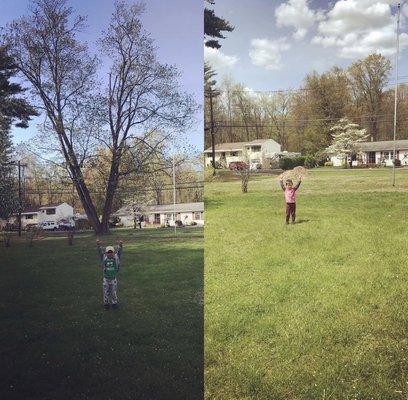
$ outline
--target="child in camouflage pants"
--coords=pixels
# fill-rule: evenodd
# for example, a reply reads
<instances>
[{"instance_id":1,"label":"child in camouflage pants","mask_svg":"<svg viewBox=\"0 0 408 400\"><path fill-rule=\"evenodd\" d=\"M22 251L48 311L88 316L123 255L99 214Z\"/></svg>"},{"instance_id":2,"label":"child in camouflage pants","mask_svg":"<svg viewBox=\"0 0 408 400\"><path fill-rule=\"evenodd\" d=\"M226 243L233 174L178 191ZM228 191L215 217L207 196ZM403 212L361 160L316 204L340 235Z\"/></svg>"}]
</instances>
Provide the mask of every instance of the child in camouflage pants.
<instances>
[{"instance_id":1,"label":"child in camouflage pants","mask_svg":"<svg viewBox=\"0 0 408 400\"><path fill-rule=\"evenodd\" d=\"M111 304L113 309L116 309L118 301L117 294L117 276L119 271L121 254L122 254L122 248L123 242L121 241L118 242L119 245L116 253L113 246L107 246L104 253L100 245L100 241L97 239L97 250L101 261L101 265L103 272L103 298L104 308L108 310Z\"/></svg>"}]
</instances>

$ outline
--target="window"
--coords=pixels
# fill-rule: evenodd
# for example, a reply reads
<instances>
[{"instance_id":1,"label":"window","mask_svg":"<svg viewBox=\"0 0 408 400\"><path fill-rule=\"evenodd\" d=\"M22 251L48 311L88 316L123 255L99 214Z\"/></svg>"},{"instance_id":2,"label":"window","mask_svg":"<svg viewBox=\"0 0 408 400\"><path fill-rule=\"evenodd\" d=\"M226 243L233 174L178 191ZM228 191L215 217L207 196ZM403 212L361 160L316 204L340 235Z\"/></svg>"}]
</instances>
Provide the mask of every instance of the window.
<instances>
[{"instance_id":1,"label":"window","mask_svg":"<svg viewBox=\"0 0 408 400\"><path fill-rule=\"evenodd\" d=\"M56 213L56 209L54 208L50 209L46 209L46 214L49 215L55 215Z\"/></svg>"},{"instance_id":2,"label":"window","mask_svg":"<svg viewBox=\"0 0 408 400\"><path fill-rule=\"evenodd\" d=\"M387 160L393 160L394 156L393 158L393 151L385 151L383 154L384 159Z\"/></svg>"},{"instance_id":3,"label":"window","mask_svg":"<svg viewBox=\"0 0 408 400\"><path fill-rule=\"evenodd\" d=\"M201 212L194 212L194 220L201 220Z\"/></svg>"},{"instance_id":4,"label":"window","mask_svg":"<svg viewBox=\"0 0 408 400\"><path fill-rule=\"evenodd\" d=\"M254 146L251 148L252 152L260 152L261 150L261 146Z\"/></svg>"},{"instance_id":5,"label":"window","mask_svg":"<svg viewBox=\"0 0 408 400\"><path fill-rule=\"evenodd\" d=\"M160 224L160 214L154 214L154 223L156 224Z\"/></svg>"},{"instance_id":6,"label":"window","mask_svg":"<svg viewBox=\"0 0 408 400\"><path fill-rule=\"evenodd\" d=\"M25 214L25 219L28 220L32 220L34 216L34 214L27 214L26 216Z\"/></svg>"},{"instance_id":7,"label":"window","mask_svg":"<svg viewBox=\"0 0 408 400\"><path fill-rule=\"evenodd\" d=\"M230 153L232 157L233 156L235 157L238 156L238 152L236 151L234 151Z\"/></svg>"}]
</instances>

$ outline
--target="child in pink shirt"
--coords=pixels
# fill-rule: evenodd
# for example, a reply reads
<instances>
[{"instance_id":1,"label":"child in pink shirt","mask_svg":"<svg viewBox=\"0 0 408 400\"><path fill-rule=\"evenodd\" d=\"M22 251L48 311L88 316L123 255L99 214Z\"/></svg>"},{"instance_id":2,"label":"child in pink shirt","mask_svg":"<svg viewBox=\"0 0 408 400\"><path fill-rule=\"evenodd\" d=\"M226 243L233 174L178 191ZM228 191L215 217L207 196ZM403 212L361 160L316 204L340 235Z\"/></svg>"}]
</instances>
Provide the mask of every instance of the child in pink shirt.
<instances>
[{"instance_id":1,"label":"child in pink shirt","mask_svg":"<svg viewBox=\"0 0 408 400\"><path fill-rule=\"evenodd\" d=\"M290 215L292 218L292 224L295 224L296 214L296 191L299 187L301 183L301 178L299 178L299 181L296 186L293 186L293 182L290 178L286 180L286 187L284 186L283 181L283 177L281 174L280 179L280 184L282 189L285 193L286 209L286 224L289 224Z\"/></svg>"}]
</instances>

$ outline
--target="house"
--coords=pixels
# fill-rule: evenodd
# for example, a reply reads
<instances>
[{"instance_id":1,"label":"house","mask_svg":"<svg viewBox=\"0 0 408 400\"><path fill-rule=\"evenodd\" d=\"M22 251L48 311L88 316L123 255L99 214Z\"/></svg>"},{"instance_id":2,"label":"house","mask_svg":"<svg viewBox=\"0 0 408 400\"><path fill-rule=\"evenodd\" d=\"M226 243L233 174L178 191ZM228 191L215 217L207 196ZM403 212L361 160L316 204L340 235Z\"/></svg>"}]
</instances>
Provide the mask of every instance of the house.
<instances>
[{"instance_id":1,"label":"house","mask_svg":"<svg viewBox=\"0 0 408 400\"><path fill-rule=\"evenodd\" d=\"M44 222L58 222L63 219L71 220L73 217L74 211L73 207L64 202L65 203L56 203L48 204L43 206L31 207L24 209L21 213L21 223L23 228L31 224L38 224Z\"/></svg>"},{"instance_id":2,"label":"house","mask_svg":"<svg viewBox=\"0 0 408 400\"><path fill-rule=\"evenodd\" d=\"M38 206L32 206L24 209L21 213L21 219L22 227L24 227L31 224L38 224L39 222L38 217L39 211Z\"/></svg>"},{"instance_id":3,"label":"house","mask_svg":"<svg viewBox=\"0 0 408 400\"><path fill-rule=\"evenodd\" d=\"M170 225L174 226L174 221L180 221L185 225L190 225L195 224L200 225L204 225L204 202L195 202L193 203L167 204L168 205L153 205L147 206L147 210L143 212L143 215L137 214L136 217L141 219L143 226L150 225ZM125 227L134 227L134 216L130 214L130 212L124 208L122 208L112 215L116 216Z\"/></svg>"},{"instance_id":4,"label":"house","mask_svg":"<svg viewBox=\"0 0 408 400\"><path fill-rule=\"evenodd\" d=\"M39 207L39 213L38 217L39 219L39 223L47 221L57 222L62 219L72 219L74 212L73 207L64 202L65 203L56 203L44 205Z\"/></svg>"},{"instance_id":5,"label":"house","mask_svg":"<svg viewBox=\"0 0 408 400\"><path fill-rule=\"evenodd\" d=\"M357 165L361 164L370 165L374 165L393 166L394 154L394 141L377 141L375 142L363 142L359 144L360 153L352 161L352 165ZM408 140L395 140L396 159L400 161L402 166L408 165ZM344 157L340 157L333 154L330 158L334 166L341 166L344 162Z\"/></svg>"},{"instance_id":6,"label":"house","mask_svg":"<svg viewBox=\"0 0 408 400\"><path fill-rule=\"evenodd\" d=\"M222 143L215 145L215 162L220 164L222 167L227 168L230 163L236 161L242 161L247 163L258 162L262 163L262 168L266 168L269 167L270 160L274 157L275 153L281 153L281 145L272 139L258 139L248 142ZM205 164L206 168L212 165L212 148L210 147L204 151Z\"/></svg>"}]
</instances>

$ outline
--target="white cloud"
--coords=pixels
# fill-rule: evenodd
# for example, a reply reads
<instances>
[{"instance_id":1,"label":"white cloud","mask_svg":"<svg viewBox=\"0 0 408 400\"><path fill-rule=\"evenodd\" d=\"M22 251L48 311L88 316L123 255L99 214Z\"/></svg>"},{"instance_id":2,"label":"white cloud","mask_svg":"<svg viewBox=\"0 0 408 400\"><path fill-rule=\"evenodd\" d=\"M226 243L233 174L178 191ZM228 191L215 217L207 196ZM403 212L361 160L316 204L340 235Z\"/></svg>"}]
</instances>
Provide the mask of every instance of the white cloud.
<instances>
[{"instance_id":1,"label":"white cloud","mask_svg":"<svg viewBox=\"0 0 408 400\"><path fill-rule=\"evenodd\" d=\"M323 18L323 13L319 10L312 10L308 4L308 0L289 0L288 2L282 4L276 8L275 13L278 27L282 26L297 28L293 36L296 40L300 40L304 38L309 30L315 23Z\"/></svg>"},{"instance_id":2,"label":"white cloud","mask_svg":"<svg viewBox=\"0 0 408 400\"><path fill-rule=\"evenodd\" d=\"M390 56L394 54L396 49L396 17L392 13L390 5L396 3L392 0L338 0L330 11L326 14L326 18L318 24L318 34L312 39L312 43L326 47L333 47L338 49L338 56L342 58L354 58L364 57L372 53L380 53L385 56ZM405 37L403 37L402 46L406 45Z\"/></svg>"},{"instance_id":3,"label":"white cloud","mask_svg":"<svg viewBox=\"0 0 408 400\"><path fill-rule=\"evenodd\" d=\"M294 29L293 39L298 40L304 39L309 32L314 32L314 36L311 41L313 44L328 48L337 49L337 55L342 58L360 58L372 53L380 53L388 57L395 54L396 48L395 44L396 38L396 0L336 0L326 4L327 10L311 9L312 0L287 0L277 7L275 11L277 26L284 27L290 27ZM408 17L408 4L403 4L401 11L401 27L403 28ZM401 49L408 45L406 35L401 33L400 44ZM279 51L276 60L277 65L281 64ZM314 4L323 4L320 0Z\"/></svg>"},{"instance_id":4,"label":"white cloud","mask_svg":"<svg viewBox=\"0 0 408 400\"><path fill-rule=\"evenodd\" d=\"M235 56L230 56L223 54L220 50L207 47L204 47L204 58L205 62L209 63L213 69L218 71L227 69L231 68L238 62L239 58Z\"/></svg>"},{"instance_id":5,"label":"white cloud","mask_svg":"<svg viewBox=\"0 0 408 400\"><path fill-rule=\"evenodd\" d=\"M385 27L394 21L390 11L390 6L380 1L375 2L364 0L338 0L333 8L327 15L327 20L320 23L318 28L320 33L324 35L341 35L356 31L359 32L364 32L368 30Z\"/></svg>"},{"instance_id":6,"label":"white cloud","mask_svg":"<svg viewBox=\"0 0 408 400\"><path fill-rule=\"evenodd\" d=\"M267 70L280 70L283 66L281 58L281 52L290 50L290 46L285 37L276 40L260 39L256 38L251 40L251 47L249 53L251 59L253 64L257 66L263 67Z\"/></svg>"}]
</instances>

